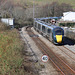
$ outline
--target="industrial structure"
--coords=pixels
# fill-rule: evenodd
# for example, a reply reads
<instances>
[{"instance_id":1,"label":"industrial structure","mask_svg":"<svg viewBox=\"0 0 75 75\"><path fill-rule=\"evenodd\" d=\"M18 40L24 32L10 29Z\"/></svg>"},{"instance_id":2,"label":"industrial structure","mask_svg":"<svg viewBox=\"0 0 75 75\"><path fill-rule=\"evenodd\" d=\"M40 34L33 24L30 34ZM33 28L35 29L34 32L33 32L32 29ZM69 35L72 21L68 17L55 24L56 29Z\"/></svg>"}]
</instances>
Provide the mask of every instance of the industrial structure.
<instances>
[{"instance_id":1,"label":"industrial structure","mask_svg":"<svg viewBox=\"0 0 75 75\"><path fill-rule=\"evenodd\" d=\"M63 14L63 17L61 19L64 21L71 21L75 22L75 12L70 12L72 11L68 12L64 12Z\"/></svg>"}]
</instances>

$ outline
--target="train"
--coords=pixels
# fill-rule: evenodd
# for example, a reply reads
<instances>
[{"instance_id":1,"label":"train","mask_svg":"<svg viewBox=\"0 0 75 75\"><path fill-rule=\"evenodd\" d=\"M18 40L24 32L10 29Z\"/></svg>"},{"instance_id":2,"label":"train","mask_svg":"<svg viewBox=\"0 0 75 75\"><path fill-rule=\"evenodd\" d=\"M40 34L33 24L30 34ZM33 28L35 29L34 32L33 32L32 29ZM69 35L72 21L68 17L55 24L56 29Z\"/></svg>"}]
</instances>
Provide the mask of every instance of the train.
<instances>
[{"instance_id":1,"label":"train","mask_svg":"<svg viewBox=\"0 0 75 75\"><path fill-rule=\"evenodd\" d=\"M44 36L49 40L55 44L63 44L64 42L64 29L58 26L54 25L49 25L49 24L39 20L35 20L34 23L34 29Z\"/></svg>"}]
</instances>

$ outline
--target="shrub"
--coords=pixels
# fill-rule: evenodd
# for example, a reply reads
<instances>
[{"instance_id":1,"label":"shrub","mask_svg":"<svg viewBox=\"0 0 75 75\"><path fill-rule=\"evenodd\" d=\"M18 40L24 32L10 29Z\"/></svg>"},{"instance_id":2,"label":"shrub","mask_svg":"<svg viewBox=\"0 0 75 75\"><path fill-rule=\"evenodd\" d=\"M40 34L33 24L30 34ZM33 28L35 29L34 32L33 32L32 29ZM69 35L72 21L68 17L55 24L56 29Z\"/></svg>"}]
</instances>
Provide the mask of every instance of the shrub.
<instances>
[{"instance_id":1,"label":"shrub","mask_svg":"<svg viewBox=\"0 0 75 75\"><path fill-rule=\"evenodd\" d=\"M0 31L3 31L11 29L10 28L10 26L8 26L5 24L1 22L0 23Z\"/></svg>"},{"instance_id":2,"label":"shrub","mask_svg":"<svg viewBox=\"0 0 75 75\"><path fill-rule=\"evenodd\" d=\"M75 23L59 23L59 26L62 26L73 27L75 26Z\"/></svg>"}]
</instances>

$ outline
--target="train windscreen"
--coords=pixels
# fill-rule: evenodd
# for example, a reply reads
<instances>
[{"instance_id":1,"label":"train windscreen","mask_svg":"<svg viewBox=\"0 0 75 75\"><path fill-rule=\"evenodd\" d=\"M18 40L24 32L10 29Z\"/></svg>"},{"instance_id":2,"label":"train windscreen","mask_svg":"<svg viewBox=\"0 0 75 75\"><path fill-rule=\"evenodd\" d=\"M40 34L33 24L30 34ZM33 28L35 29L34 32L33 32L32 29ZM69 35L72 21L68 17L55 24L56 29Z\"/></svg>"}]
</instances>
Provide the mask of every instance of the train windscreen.
<instances>
[{"instance_id":1,"label":"train windscreen","mask_svg":"<svg viewBox=\"0 0 75 75\"><path fill-rule=\"evenodd\" d=\"M56 29L55 31L55 35L64 35L64 33L62 29Z\"/></svg>"}]
</instances>

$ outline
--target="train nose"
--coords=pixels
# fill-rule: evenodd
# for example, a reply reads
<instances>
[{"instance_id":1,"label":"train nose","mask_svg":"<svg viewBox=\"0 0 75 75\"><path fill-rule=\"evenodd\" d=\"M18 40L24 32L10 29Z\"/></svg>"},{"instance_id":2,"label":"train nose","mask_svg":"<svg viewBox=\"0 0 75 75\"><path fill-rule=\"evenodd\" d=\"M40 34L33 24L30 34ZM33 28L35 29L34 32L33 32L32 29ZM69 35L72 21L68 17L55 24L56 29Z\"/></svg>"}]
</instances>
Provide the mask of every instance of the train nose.
<instances>
[{"instance_id":1,"label":"train nose","mask_svg":"<svg viewBox=\"0 0 75 75\"><path fill-rule=\"evenodd\" d=\"M58 43L61 43L62 41L62 35L56 35L56 39Z\"/></svg>"}]
</instances>

